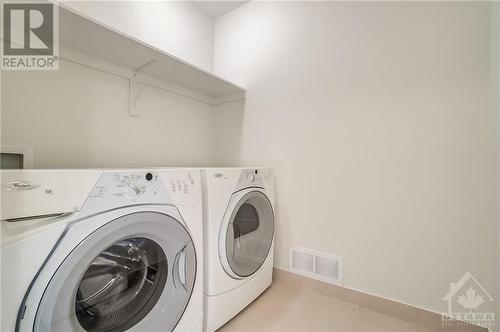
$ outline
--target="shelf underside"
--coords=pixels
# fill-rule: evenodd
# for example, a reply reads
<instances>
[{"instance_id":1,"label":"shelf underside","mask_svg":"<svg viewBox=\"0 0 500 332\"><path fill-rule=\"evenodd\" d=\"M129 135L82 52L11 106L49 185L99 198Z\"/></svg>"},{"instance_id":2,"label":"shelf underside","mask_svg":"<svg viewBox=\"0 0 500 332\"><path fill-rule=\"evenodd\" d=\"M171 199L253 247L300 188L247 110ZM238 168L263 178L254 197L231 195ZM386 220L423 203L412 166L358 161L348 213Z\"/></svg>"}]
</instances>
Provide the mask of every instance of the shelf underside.
<instances>
[{"instance_id":1,"label":"shelf underside","mask_svg":"<svg viewBox=\"0 0 500 332\"><path fill-rule=\"evenodd\" d=\"M141 73L212 98L222 98L234 95L244 95L244 89L226 80L185 62L160 50L111 29L82 16L76 14L60 6L59 11L59 42L61 47L129 69L134 70L146 64L140 71Z\"/></svg>"}]
</instances>

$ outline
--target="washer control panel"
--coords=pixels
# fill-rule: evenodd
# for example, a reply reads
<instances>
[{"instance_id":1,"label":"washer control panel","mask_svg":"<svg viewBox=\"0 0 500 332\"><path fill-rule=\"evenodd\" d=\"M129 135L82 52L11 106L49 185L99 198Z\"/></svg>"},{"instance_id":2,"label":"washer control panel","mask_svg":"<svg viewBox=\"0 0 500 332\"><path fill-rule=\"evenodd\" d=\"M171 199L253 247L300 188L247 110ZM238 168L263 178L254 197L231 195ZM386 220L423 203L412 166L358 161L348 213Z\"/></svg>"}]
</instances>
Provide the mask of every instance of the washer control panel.
<instances>
[{"instance_id":1,"label":"washer control panel","mask_svg":"<svg viewBox=\"0 0 500 332\"><path fill-rule=\"evenodd\" d=\"M135 199L148 191L154 195L158 194L158 175L148 172L147 173L127 174L115 174L114 179L115 185L113 194L117 197L126 197L130 199Z\"/></svg>"},{"instance_id":2,"label":"washer control panel","mask_svg":"<svg viewBox=\"0 0 500 332\"><path fill-rule=\"evenodd\" d=\"M136 170L132 170L114 171L110 170L103 172L89 195L82 209L83 215L95 213L101 211L105 211L120 207L138 204L166 204L173 202L172 197L166 192L164 183L156 171Z\"/></svg>"},{"instance_id":3,"label":"washer control panel","mask_svg":"<svg viewBox=\"0 0 500 332\"><path fill-rule=\"evenodd\" d=\"M170 169L167 171L159 171L159 176L164 185L165 190L177 205L182 205L202 208L202 200L200 171L195 169Z\"/></svg>"},{"instance_id":4,"label":"washer control panel","mask_svg":"<svg viewBox=\"0 0 500 332\"><path fill-rule=\"evenodd\" d=\"M82 210L89 214L98 211L104 211L119 207L138 204L166 204L183 205L201 207L201 193L199 172L182 170L132 170L114 171L110 170L102 173L87 199Z\"/></svg>"},{"instance_id":5,"label":"washer control panel","mask_svg":"<svg viewBox=\"0 0 500 332\"><path fill-rule=\"evenodd\" d=\"M167 187L169 192L173 194L179 194L177 193L188 194L195 186L195 179L191 171L185 173L181 173L176 175L170 176L168 182Z\"/></svg>"},{"instance_id":6,"label":"washer control panel","mask_svg":"<svg viewBox=\"0 0 500 332\"><path fill-rule=\"evenodd\" d=\"M135 200L145 194L156 196L158 193L161 184L157 175L151 172L110 172L108 173L104 173L99 181L90 194L88 198L101 198L107 195L111 195L117 198L126 198L131 200Z\"/></svg>"}]
</instances>

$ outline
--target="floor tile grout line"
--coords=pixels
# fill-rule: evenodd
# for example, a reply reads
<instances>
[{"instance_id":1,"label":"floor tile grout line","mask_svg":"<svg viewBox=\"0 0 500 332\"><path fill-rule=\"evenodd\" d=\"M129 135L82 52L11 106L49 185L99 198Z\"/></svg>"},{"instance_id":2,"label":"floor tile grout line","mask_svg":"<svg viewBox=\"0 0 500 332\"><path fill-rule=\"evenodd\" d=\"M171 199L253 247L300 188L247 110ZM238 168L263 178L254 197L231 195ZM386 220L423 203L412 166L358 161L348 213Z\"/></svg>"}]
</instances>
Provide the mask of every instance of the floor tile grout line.
<instances>
[{"instance_id":1,"label":"floor tile grout line","mask_svg":"<svg viewBox=\"0 0 500 332\"><path fill-rule=\"evenodd\" d=\"M357 319L358 319L360 312L360 307L358 303L356 306L356 313L351 327L351 331L354 331L356 324Z\"/></svg>"},{"instance_id":2,"label":"floor tile grout line","mask_svg":"<svg viewBox=\"0 0 500 332\"><path fill-rule=\"evenodd\" d=\"M306 287L300 287L294 283L288 284L284 284L274 281L273 284L277 287L275 292L263 292L263 297L251 303L248 307L262 305L266 303L265 299L267 295L270 298L276 296L280 297L285 296L288 300L286 318L281 320L275 324L270 324L253 331L270 332L288 332L295 331L299 325L303 330L306 326L300 322L301 311L313 311L306 316L310 318L314 316L315 307L322 304L324 300L328 305L332 299L332 310L336 310L336 306L342 303L350 308L350 314L343 318L344 324L341 330L335 329L335 331L354 332L360 328L364 330L367 328L366 323L372 324L373 319L384 321L384 317L388 318L391 323L391 331L412 332L420 331L417 325L418 316L416 310L406 317L411 319L403 319L401 315L391 314L386 312L382 312L359 304L356 300L350 301L348 298L335 296L330 293L323 293L317 290ZM317 327L313 318L310 326L312 331L318 328L324 329L326 325L320 324ZM374 331L388 331L383 323L381 326L374 326ZM236 325L232 331L248 331ZM368 321L365 321L364 310L367 310L367 315ZM322 318L325 322L330 320L327 318ZM372 317L370 311L377 315ZM230 331L230 324L228 327L226 331ZM338 307L342 310L343 307Z\"/></svg>"}]
</instances>

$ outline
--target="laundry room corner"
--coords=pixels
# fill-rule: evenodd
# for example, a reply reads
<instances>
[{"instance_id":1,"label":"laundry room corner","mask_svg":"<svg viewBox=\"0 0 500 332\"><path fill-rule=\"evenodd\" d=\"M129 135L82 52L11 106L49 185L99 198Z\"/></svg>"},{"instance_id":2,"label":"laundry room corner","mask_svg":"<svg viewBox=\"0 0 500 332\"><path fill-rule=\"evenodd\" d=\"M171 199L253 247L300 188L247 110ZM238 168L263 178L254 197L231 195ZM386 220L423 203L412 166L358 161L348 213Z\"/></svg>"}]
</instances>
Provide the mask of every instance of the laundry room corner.
<instances>
[{"instance_id":1,"label":"laundry room corner","mask_svg":"<svg viewBox=\"0 0 500 332\"><path fill-rule=\"evenodd\" d=\"M3 0L0 9L0 332L500 332L500 0L451 1L163 0Z\"/></svg>"}]
</instances>

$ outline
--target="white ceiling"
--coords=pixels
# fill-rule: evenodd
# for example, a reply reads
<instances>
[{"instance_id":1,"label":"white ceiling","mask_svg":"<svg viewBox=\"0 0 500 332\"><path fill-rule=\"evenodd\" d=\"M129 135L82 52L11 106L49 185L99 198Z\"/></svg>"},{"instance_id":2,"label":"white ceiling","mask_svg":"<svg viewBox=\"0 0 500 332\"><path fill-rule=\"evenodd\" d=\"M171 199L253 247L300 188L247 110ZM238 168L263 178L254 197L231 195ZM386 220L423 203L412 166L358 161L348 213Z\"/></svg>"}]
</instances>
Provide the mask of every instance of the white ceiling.
<instances>
[{"instance_id":1,"label":"white ceiling","mask_svg":"<svg viewBox=\"0 0 500 332\"><path fill-rule=\"evenodd\" d=\"M244 4L249 1L229 1L193 1L194 4L209 16L215 19L216 18L225 14L230 11L231 11Z\"/></svg>"}]
</instances>

